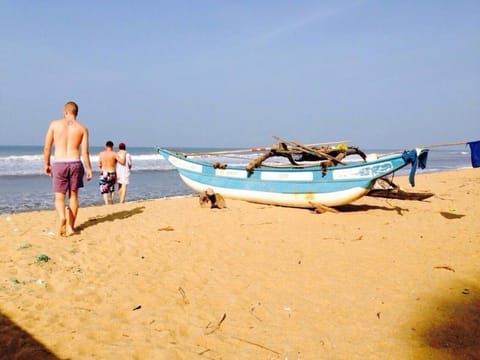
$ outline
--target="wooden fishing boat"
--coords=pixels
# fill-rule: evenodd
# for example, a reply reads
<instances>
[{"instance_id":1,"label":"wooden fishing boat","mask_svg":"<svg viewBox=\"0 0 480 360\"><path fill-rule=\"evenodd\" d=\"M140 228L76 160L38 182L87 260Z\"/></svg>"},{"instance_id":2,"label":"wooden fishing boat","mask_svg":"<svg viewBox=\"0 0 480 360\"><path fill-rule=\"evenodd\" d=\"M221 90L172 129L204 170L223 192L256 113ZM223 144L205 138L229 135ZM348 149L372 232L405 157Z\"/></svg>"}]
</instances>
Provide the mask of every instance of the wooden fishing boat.
<instances>
[{"instance_id":1,"label":"wooden fishing boat","mask_svg":"<svg viewBox=\"0 0 480 360\"><path fill-rule=\"evenodd\" d=\"M357 148L343 146L327 147L309 146L281 139L282 141L269 148L265 148L258 157L246 164L230 164L208 161L208 154L187 153L158 147L157 150L169 163L175 167L184 183L198 193L210 189L226 198L237 199L258 203L292 207L309 208L337 206L348 204L360 198L368 193L377 179L384 177L412 163L410 174L410 181L414 186L414 177L417 166L425 168L428 149L416 149L383 156L372 155L367 156ZM279 164L267 163L267 159L279 157L289 160ZM357 161L348 161L347 156L356 155Z\"/></svg>"}]
</instances>

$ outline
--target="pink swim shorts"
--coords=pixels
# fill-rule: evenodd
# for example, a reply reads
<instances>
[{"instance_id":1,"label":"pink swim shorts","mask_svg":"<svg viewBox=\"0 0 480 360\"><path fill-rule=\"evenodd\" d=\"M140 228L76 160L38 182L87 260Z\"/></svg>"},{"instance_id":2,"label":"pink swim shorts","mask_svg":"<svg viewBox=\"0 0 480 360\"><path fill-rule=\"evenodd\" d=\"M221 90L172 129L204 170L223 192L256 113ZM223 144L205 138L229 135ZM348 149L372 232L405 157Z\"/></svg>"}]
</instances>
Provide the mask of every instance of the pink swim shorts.
<instances>
[{"instance_id":1,"label":"pink swim shorts","mask_svg":"<svg viewBox=\"0 0 480 360\"><path fill-rule=\"evenodd\" d=\"M79 160L72 161L55 161L52 165L52 177L53 191L56 192L66 193L67 190L71 190L76 191L80 188L84 186L83 182L84 170L83 163Z\"/></svg>"}]
</instances>

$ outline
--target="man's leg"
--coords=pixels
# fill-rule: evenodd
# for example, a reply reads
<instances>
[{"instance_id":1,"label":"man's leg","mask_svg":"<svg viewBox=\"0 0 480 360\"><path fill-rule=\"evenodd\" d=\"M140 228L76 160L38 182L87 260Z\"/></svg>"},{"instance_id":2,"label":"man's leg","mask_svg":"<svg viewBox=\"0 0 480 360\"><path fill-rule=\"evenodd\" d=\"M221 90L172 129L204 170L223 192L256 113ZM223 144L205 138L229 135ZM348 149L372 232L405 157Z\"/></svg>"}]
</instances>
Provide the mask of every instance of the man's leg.
<instances>
[{"instance_id":1,"label":"man's leg","mask_svg":"<svg viewBox=\"0 0 480 360\"><path fill-rule=\"evenodd\" d=\"M75 229L75 223L78 211L78 190L71 190L69 194L69 203L67 215L68 216L67 227L67 235L70 235L74 233Z\"/></svg>"},{"instance_id":2,"label":"man's leg","mask_svg":"<svg viewBox=\"0 0 480 360\"><path fill-rule=\"evenodd\" d=\"M59 192L55 192L55 206L60 224L59 226L58 235L63 236L67 235L66 234L66 226L65 205L65 193Z\"/></svg>"}]
</instances>

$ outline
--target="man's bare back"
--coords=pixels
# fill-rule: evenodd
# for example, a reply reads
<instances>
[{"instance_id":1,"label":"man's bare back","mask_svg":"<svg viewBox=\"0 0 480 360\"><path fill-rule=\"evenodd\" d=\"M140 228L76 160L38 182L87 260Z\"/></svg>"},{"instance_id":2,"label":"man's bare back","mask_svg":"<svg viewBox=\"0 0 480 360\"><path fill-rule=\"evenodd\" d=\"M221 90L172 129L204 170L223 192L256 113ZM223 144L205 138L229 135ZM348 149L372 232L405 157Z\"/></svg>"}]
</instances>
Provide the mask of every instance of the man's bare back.
<instances>
[{"instance_id":1,"label":"man's bare back","mask_svg":"<svg viewBox=\"0 0 480 360\"><path fill-rule=\"evenodd\" d=\"M102 171L108 171L112 172L116 171L117 155L111 148L107 148L107 149L100 152L99 157L99 166Z\"/></svg>"},{"instance_id":2,"label":"man's bare back","mask_svg":"<svg viewBox=\"0 0 480 360\"><path fill-rule=\"evenodd\" d=\"M54 160L56 161L80 159L81 154L82 155L87 170L86 175L87 180L91 179L92 175L89 153L88 136L88 132L87 128L78 122L72 114L66 113L64 118L52 121L47 131L45 142L44 154L45 166L45 172L47 175L51 175L50 157L52 143L54 143Z\"/></svg>"}]
</instances>

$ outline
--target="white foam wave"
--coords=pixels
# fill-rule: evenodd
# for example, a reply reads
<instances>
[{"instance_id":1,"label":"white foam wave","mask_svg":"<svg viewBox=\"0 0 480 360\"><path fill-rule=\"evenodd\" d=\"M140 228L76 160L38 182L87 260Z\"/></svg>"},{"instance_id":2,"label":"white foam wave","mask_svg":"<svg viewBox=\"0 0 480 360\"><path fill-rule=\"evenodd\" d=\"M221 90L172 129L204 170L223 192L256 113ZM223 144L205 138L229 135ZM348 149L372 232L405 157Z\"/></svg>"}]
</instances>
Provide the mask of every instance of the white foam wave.
<instances>
[{"instance_id":1,"label":"white foam wave","mask_svg":"<svg viewBox=\"0 0 480 360\"><path fill-rule=\"evenodd\" d=\"M12 154L0 156L0 176L8 175L13 176L38 175L43 174L43 154L37 152L34 154ZM452 168L468 167L469 163L469 152L431 152L427 165L427 171L434 171ZM131 153L133 165L132 171L155 171L170 170L174 168L158 153ZM214 155L202 155L197 157L198 160L209 162L215 161L232 164L245 165L258 156L258 153L252 153L240 154L234 152ZM93 171L98 171L98 162L99 158L98 153L90 155ZM347 161L352 161L358 159L350 158Z\"/></svg>"},{"instance_id":2,"label":"white foam wave","mask_svg":"<svg viewBox=\"0 0 480 360\"><path fill-rule=\"evenodd\" d=\"M0 176L19 176L38 175L43 174L44 169L43 162L43 155L29 155L15 156L10 156L0 157ZM174 168L158 154L149 154L132 155L132 162L133 164L132 171L144 171L155 170L159 171L164 170L170 170ZM92 155L90 159L93 171L98 171L98 165L99 155Z\"/></svg>"}]
</instances>

